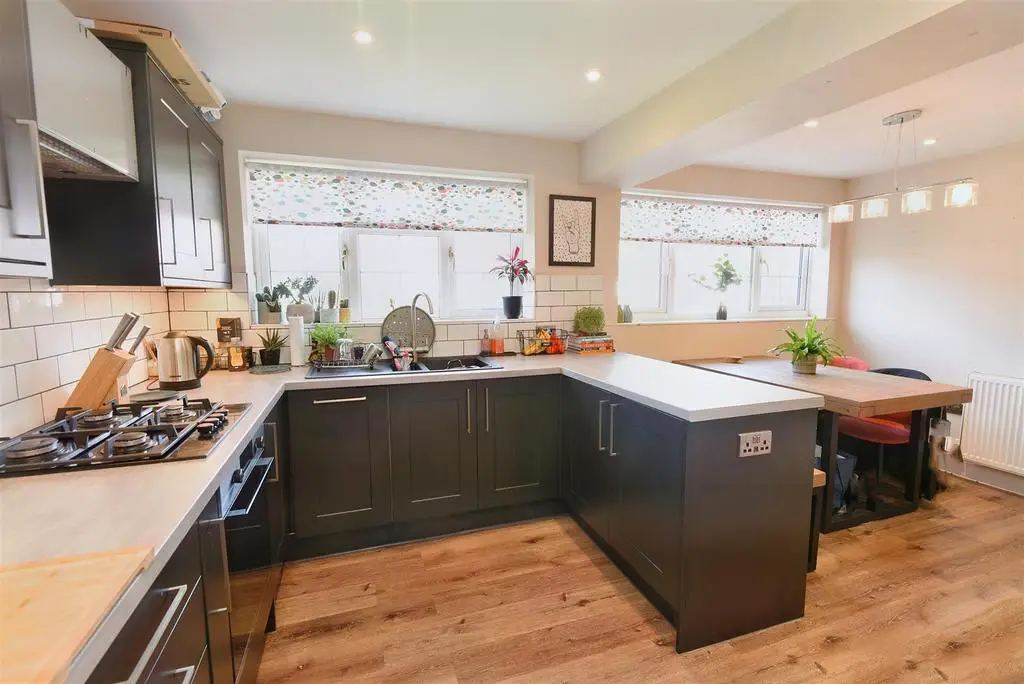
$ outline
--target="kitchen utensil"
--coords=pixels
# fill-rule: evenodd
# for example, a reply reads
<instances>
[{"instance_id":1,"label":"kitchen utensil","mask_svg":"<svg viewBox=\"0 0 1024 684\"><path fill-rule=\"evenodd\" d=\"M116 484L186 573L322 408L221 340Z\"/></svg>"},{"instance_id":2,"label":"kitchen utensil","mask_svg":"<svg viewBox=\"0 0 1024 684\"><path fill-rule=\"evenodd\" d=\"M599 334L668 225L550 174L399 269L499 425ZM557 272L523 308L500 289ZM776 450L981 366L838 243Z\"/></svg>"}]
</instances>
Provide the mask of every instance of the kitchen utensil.
<instances>
[{"instance_id":1,"label":"kitchen utensil","mask_svg":"<svg viewBox=\"0 0 1024 684\"><path fill-rule=\"evenodd\" d=\"M374 343L370 343L364 346L363 354L361 360L362 364L371 365L383 355L383 349L378 345Z\"/></svg>"},{"instance_id":2,"label":"kitchen utensil","mask_svg":"<svg viewBox=\"0 0 1024 684\"><path fill-rule=\"evenodd\" d=\"M156 348L154 344L147 339L143 339L143 345L146 350L148 356L152 361L156 361Z\"/></svg>"},{"instance_id":3,"label":"kitchen utensil","mask_svg":"<svg viewBox=\"0 0 1024 684\"><path fill-rule=\"evenodd\" d=\"M386 335L382 337L382 343L391 355L391 360L390 362L393 370L397 371L401 370L401 363L400 359L401 355L399 348L393 339L390 336Z\"/></svg>"},{"instance_id":4,"label":"kitchen utensil","mask_svg":"<svg viewBox=\"0 0 1024 684\"><path fill-rule=\"evenodd\" d=\"M138 314L131 312L124 314L112 333L112 334L105 346L106 349L113 350L121 346L135 324L140 318Z\"/></svg>"},{"instance_id":5,"label":"kitchen utensil","mask_svg":"<svg viewBox=\"0 0 1024 684\"><path fill-rule=\"evenodd\" d=\"M428 352L435 340L436 330L434 322L430 315L422 309L416 307L416 333L417 339L414 345L411 339L411 331L410 306L405 306L394 309L387 315L382 324L382 335L389 337L401 348L414 348L420 352Z\"/></svg>"},{"instance_id":6,"label":"kitchen utensil","mask_svg":"<svg viewBox=\"0 0 1024 684\"><path fill-rule=\"evenodd\" d=\"M159 384L160 389L175 390L195 389L201 387L201 379L213 366L214 352L210 344L203 337L191 336L181 331L172 331L159 341L157 357ZM199 351L201 347L206 353L205 364L201 364Z\"/></svg>"},{"instance_id":7,"label":"kitchen utensil","mask_svg":"<svg viewBox=\"0 0 1024 684\"><path fill-rule=\"evenodd\" d=\"M147 325L143 325L138 335L128 351L129 353L134 354L141 343L144 340L150 329Z\"/></svg>"}]
</instances>

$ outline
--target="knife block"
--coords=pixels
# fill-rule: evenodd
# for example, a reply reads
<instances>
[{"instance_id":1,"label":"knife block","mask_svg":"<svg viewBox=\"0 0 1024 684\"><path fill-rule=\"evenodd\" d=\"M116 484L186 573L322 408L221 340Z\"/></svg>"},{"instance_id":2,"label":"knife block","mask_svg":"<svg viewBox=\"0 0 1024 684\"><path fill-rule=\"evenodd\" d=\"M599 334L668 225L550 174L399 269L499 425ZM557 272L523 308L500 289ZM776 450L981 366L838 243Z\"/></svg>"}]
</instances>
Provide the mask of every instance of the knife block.
<instances>
[{"instance_id":1,"label":"knife block","mask_svg":"<svg viewBox=\"0 0 1024 684\"><path fill-rule=\"evenodd\" d=\"M111 401L122 401L127 394L128 383L127 374L135 360L134 355L121 349L113 350L103 347L99 348L64 406L85 409L96 409Z\"/></svg>"}]
</instances>

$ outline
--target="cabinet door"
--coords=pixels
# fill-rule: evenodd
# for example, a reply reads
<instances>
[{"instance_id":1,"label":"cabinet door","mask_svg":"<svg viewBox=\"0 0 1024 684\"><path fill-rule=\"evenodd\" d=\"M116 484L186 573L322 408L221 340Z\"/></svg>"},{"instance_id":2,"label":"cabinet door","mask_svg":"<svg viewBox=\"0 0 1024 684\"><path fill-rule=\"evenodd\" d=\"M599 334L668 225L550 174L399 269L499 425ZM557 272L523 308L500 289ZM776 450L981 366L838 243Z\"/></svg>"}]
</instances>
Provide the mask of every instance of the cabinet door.
<instances>
[{"instance_id":1,"label":"cabinet door","mask_svg":"<svg viewBox=\"0 0 1024 684\"><path fill-rule=\"evenodd\" d=\"M156 193L161 265L165 278L202 279L203 270L199 262L193 208L191 177L190 132L187 120L191 116L190 106L183 100L170 82L152 64L150 68L153 135L157 186Z\"/></svg>"},{"instance_id":2,"label":"cabinet door","mask_svg":"<svg viewBox=\"0 0 1024 684\"><path fill-rule=\"evenodd\" d=\"M223 155L222 144L200 121L190 127L191 161L191 178L197 248L201 271L199 278L207 281L230 284L231 278L222 189L223 167Z\"/></svg>"},{"instance_id":3,"label":"cabinet door","mask_svg":"<svg viewBox=\"0 0 1024 684\"><path fill-rule=\"evenodd\" d=\"M609 455L615 475L613 512L611 516L609 541L614 549L664 598L672 605L676 604L679 586L680 525L685 431L685 422L671 416L613 395L609 410Z\"/></svg>"},{"instance_id":4,"label":"cabinet door","mask_svg":"<svg viewBox=\"0 0 1024 684\"><path fill-rule=\"evenodd\" d=\"M517 504L555 498L557 493L559 438L559 376L546 376L479 382L477 395L478 479L480 507L488 507Z\"/></svg>"},{"instance_id":5,"label":"cabinet door","mask_svg":"<svg viewBox=\"0 0 1024 684\"><path fill-rule=\"evenodd\" d=\"M388 404L386 388L359 388L348 390L295 391L288 393L291 471L296 533L301 538L386 524L391 521L387 420Z\"/></svg>"},{"instance_id":6,"label":"cabinet door","mask_svg":"<svg viewBox=\"0 0 1024 684\"><path fill-rule=\"evenodd\" d=\"M608 393L576 380L565 379L563 386L563 420L562 437L564 465L564 494L571 508L602 538L607 539L611 483L609 470L607 422L608 407L610 402Z\"/></svg>"},{"instance_id":7,"label":"cabinet door","mask_svg":"<svg viewBox=\"0 0 1024 684\"><path fill-rule=\"evenodd\" d=\"M477 505L477 462L474 405L475 387L473 382L441 382L435 383L395 387L391 391L391 434L395 520L409 520L450 515L475 509Z\"/></svg>"}]
</instances>

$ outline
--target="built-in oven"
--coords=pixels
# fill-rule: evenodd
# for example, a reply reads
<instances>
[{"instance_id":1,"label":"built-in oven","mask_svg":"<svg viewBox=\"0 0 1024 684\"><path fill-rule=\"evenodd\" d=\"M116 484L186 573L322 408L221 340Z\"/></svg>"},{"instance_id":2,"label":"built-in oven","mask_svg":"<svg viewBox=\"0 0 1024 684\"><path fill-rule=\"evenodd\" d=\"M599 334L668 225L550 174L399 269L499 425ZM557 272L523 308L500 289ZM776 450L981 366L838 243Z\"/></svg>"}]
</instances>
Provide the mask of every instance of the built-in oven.
<instances>
[{"instance_id":1,"label":"built-in oven","mask_svg":"<svg viewBox=\"0 0 1024 684\"><path fill-rule=\"evenodd\" d=\"M238 468L234 470L220 495L211 500L200 522L205 577L207 573L219 577L218 581L210 582L206 592L207 622L210 646L210 660L214 684L246 684L255 680L267 632L274 630L274 603L280 579L282 561L281 552L283 530L273 522L282 517L276 449L268 449L262 427L240 455Z\"/></svg>"}]
</instances>

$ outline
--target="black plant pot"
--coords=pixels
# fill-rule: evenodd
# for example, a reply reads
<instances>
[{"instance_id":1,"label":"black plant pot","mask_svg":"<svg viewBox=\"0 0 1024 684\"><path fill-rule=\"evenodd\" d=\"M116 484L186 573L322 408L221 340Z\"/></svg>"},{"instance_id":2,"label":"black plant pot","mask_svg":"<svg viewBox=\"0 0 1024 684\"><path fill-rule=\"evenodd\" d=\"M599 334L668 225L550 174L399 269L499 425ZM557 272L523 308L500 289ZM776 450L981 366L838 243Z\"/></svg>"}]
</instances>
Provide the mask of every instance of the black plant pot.
<instances>
[{"instance_id":1,"label":"black plant pot","mask_svg":"<svg viewBox=\"0 0 1024 684\"><path fill-rule=\"evenodd\" d=\"M727 320L727 309L725 304L720 304L716 314L716 320Z\"/></svg>"},{"instance_id":2,"label":"black plant pot","mask_svg":"<svg viewBox=\"0 0 1024 684\"><path fill-rule=\"evenodd\" d=\"M279 349L274 350L260 349L259 353L261 364L265 366L274 365L280 365L280 360L281 350Z\"/></svg>"},{"instance_id":3,"label":"black plant pot","mask_svg":"<svg viewBox=\"0 0 1024 684\"><path fill-rule=\"evenodd\" d=\"M514 296L502 296L504 318L511 320L520 318L522 314L522 295L516 295Z\"/></svg>"}]
</instances>

